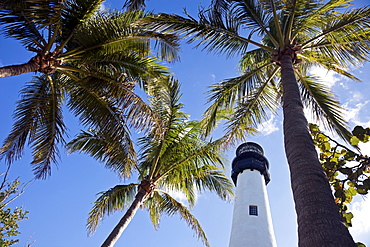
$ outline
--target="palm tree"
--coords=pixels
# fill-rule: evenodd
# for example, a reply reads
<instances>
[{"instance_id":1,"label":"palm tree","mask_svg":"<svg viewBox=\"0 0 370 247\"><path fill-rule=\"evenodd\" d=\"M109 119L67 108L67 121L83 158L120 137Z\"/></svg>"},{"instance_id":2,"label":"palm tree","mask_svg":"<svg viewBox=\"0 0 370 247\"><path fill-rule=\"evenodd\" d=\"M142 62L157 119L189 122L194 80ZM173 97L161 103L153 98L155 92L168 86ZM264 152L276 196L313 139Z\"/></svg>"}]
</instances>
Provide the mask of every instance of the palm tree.
<instances>
[{"instance_id":1,"label":"palm tree","mask_svg":"<svg viewBox=\"0 0 370 247\"><path fill-rule=\"evenodd\" d=\"M140 148L138 161L136 158L136 154L130 143L112 136L104 132L83 132L67 145L70 152L84 152L105 163L107 167L119 171L121 176L128 177L134 167L138 175L138 182L124 185L117 185L107 191L101 193L90 213L87 225L89 232L95 231L100 220L113 212L128 206L127 211L105 241L102 246L113 246L134 216L139 207L144 207L149 211L152 223L158 227L161 214L173 215L177 212L195 232L205 245L209 246L207 239L198 221L190 212L188 208L171 196L171 192L181 192L185 194L190 208L194 205L197 193L205 190L214 191L221 199L228 199L232 192L233 186L220 169L220 164L223 168L220 148L220 141L206 141L199 138L201 132L200 123L196 121L189 121L188 115L181 111L182 105L179 101L179 85L177 81L166 77L150 86L149 91L152 96L150 99L153 110L158 116L159 124L143 137L139 139L138 144ZM128 157L126 150L130 150Z\"/></svg>"},{"instance_id":2,"label":"palm tree","mask_svg":"<svg viewBox=\"0 0 370 247\"><path fill-rule=\"evenodd\" d=\"M156 40L162 60L172 60L177 59L176 49L178 45L175 36L149 32L130 25L138 19L146 15L142 12L135 12L125 13L116 11L108 13L99 10L104 0L51 1L47 0L33 1L22 0L16 1L0 0L0 25L5 36L19 40L30 51L36 55L24 64L7 66L0 68L0 78L31 72L38 72L49 75L56 71L81 72L83 66L78 67L75 63L86 62L85 66L92 65L104 55L111 62L120 61L118 55L122 50L130 48L125 55L138 63L131 66L132 70L137 65L136 72L143 69L144 64L140 65L137 60L149 55L149 40ZM93 75L93 70L89 75Z\"/></svg>"},{"instance_id":3,"label":"palm tree","mask_svg":"<svg viewBox=\"0 0 370 247\"><path fill-rule=\"evenodd\" d=\"M190 16L183 17L176 15L161 14L144 22L146 29L183 35L190 43L197 42L197 47L201 46L206 50L217 53L224 53L228 56L241 55L240 64L242 75L238 77L229 79L215 85L210 92L210 100L212 104L205 113L206 130L210 132L219 118L227 117L226 140L231 143L245 135L247 130L252 130L265 119L268 111L275 112L282 102L284 121L284 143L291 176L291 184L297 213L298 225L299 246L355 246L354 241L343 223L333 199L329 184L321 166L312 140L309 133L307 121L303 112L304 106L310 106L318 120L323 121L328 128L334 130L342 137L348 140L350 135L341 114L341 109L338 102L328 88L313 75L307 76L308 69L316 65L354 80L359 80L348 72L348 68L360 65L369 58L370 43L369 6L357 9L347 9L351 4L349 0L334 1L300 0L213 0L210 9L200 12L198 21Z\"/></svg>"},{"instance_id":4,"label":"palm tree","mask_svg":"<svg viewBox=\"0 0 370 247\"><path fill-rule=\"evenodd\" d=\"M58 157L58 145L63 144L66 133L66 127L63 121L62 106L65 101L73 114L79 117L82 123L91 127L108 129L114 133L127 136L122 126L129 122L133 127L141 129L151 126L153 116L150 109L140 97L134 93L134 87L138 84L144 89L148 80L167 73L159 58L151 55L150 40L156 40L157 54L164 60L176 60L177 40L173 35L164 35L144 30L131 25L138 19L147 15L142 12L109 12L99 11L102 0L51 1L47 0L35 1L10 1L0 0L0 24L3 28L3 33L8 37L17 39L30 51L35 53L34 57L24 64L7 66L0 68L0 77L11 76L31 72L41 73L23 88L15 113L15 122L12 130L4 142L0 155L10 163L21 157L27 139L33 150L34 173L37 178L44 178L51 173L51 163L56 162Z\"/></svg>"}]
</instances>

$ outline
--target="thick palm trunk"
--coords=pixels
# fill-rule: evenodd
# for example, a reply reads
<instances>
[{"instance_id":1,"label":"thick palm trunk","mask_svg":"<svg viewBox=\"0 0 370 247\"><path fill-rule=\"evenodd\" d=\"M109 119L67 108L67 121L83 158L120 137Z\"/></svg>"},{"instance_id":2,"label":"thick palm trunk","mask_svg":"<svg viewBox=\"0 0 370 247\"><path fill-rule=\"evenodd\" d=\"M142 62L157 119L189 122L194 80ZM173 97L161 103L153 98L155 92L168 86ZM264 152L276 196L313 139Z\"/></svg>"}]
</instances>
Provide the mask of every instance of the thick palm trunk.
<instances>
[{"instance_id":1,"label":"thick palm trunk","mask_svg":"<svg viewBox=\"0 0 370 247\"><path fill-rule=\"evenodd\" d=\"M313 141L309 133L307 121L303 112L303 107L298 86L296 80L290 55L283 55L281 62L283 94L284 134L285 151L289 165L291 178L291 184L294 198L298 224L298 229L299 247L327 247L331 246L342 247L347 247L356 246L348 230L342 222L328 182L320 163L318 157Z\"/></svg>"},{"instance_id":2,"label":"thick palm trunk","mask_svg":"<svg viewBox=\"0 0 370 247\"><path fill-rule=\"evenodd\" d=\"M0 69L0 78L12 76L14 76L31 72L35 72L39 70L40 66L37 62L32 59L26 63L18 65L14 65L2 67Z\"/></svg>"},{"instance_id":3,"label":"thick palm trunk","mask_svg":"<svg viewBox=\"0 0 370 247\"><path fill-rule=\"evenodd\" d=\"M144 189L140 189L135 197L135 199L127 211L109 235L101 246L102 247L113 247L126 228L133 218L137 211L144 201L148 193Z\"/></svg>"}]
</instances>

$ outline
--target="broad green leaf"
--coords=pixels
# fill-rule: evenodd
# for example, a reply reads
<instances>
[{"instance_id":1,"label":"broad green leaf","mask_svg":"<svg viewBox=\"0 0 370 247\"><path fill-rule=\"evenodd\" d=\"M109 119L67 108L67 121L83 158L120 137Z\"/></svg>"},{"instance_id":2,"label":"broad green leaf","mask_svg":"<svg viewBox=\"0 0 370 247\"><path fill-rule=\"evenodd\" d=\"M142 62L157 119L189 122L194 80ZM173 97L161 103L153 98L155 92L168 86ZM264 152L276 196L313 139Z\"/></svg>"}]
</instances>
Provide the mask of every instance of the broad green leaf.
<instances>
[{"instance_id":1,"label":"broad green leaf","mask_svg":"<svg viewBox=\"0 0 370 247\"><path fill-rule=\"evenodd\" d=\"M316 132L320 131L318 125L310 123L309 126L311 132Z\"/></svg>"},{"instance_id":2,"label":"broad green leaf","mask_svg":"<svg viewBox=\"0 0 370 247\"><path fill-rule=\"evenodd\" d=\"M355 145L353 146L358 145L359 141L360 141L356 136L352 136L350 140L351 145Z\"/></svg>"},{"instance_id":3,"label":"broad green leaf","mask_svg":"<svg viewBox=\"0 0 370 247\"><path fill-rule=\"evenodd\" d=\"M366 247L366 245L360 242L357 242L356 245L358 247Z\"/></svg>"},{"instance_id":4,"label":"broad green leaf","mask_svg":"<svg viewBox=\"0 0 370 247\"><path fill-rule=\"evenodd\" d=\"M331 157L330 162L333 162L337 164L338 162L338 158L332 158Z\"/></svg>"},{"instance_id":5,"label":"broad green leaf","mask_svg":"<svg viewBox=\"0 0 370 247\"><path fill-rule=\"evenodd\" d=\"M347 184L348 185L351 187L354 187L355 186L354 182L350 181L348 181Z\"/></svg>"},{"instance_id":6,"label":"broad green leaf","mask_svg":"<svg viewBox=\"0 0 370 247\"><path fill-rule=\"evenodd\" d=\"M350 161L352 160L356 157L356 153L352 152L353 151L349 151L344 155L344 159Z\"/></svg>"},{"instance_id":7,"label":"broad green leaf","mask_svg":"<svg viewBox=\"0 0 370 247\"><path fill-rule=\"evenodd\" d=\"M347 193L351 194L353 196L357 194L357 192L355 188L354 187L350 187L347 189Z\"/></svg>"},{"instance_id":8,"label":"broad green leaf","mask_svg":"<svg viewBox=\"0 0 370 247\"><path fill-rule=\"evenodd\" d=\"M359 194L363 194L363 195L368 193L368 189L363 185L358 185L357 187L357 191Z\"/></svg>"},{"instance_id":9,"label":"broad green leaf","mask_svg":"<svg viewBox=\"0 0 370 247\"><path fill-rule=\"evenodd\" d=\"M365 139L364 138L365 129L361 126L357 126L353 129L352 134L357 137L361 140Z\"/></svg>"},{"instance_id":10,"label":"broad green leaf","mask_svg":"<svg viewBox=\"0 0 370 247\"><path fill-rule=\"evenodd\" d=\"M320 150L324 152L325 151L330 150L330 148L331 148L329 143L328 142L324 142L320 147Z\"/></svg>"},{"instance_id":11,"label":"broad green leaf","mask_svg":"<svg viewBox=\"0 0 370 247\"><path fill-rule=\"evenodd\" d=\"M363 181L363 187L364 185L366 189L370 190L370 178L367 179Z\"/></svg>"},{"instance_id":12,"label":"broad green leaf","mask_svg":"<svg viewBox=\"0 0 370 247\"><path fill-rule=\"evenodd\" d=\"M353 215L350 211L349 213L343 213L342 215L345 220L346 223L350 226L351 226L351 221L353 217Z\"/></svg>"},{"instance_id":13,"label":"broad green leaf","mask_svg":"<svg viewBox=\"0 0 370 247\"><path fill-rule=\"evenodd\" d=\"M346 175L351 175L353 172L351 168L342 168L338 170L340 171L340 172Z\"/></svg>"}]
</instances>

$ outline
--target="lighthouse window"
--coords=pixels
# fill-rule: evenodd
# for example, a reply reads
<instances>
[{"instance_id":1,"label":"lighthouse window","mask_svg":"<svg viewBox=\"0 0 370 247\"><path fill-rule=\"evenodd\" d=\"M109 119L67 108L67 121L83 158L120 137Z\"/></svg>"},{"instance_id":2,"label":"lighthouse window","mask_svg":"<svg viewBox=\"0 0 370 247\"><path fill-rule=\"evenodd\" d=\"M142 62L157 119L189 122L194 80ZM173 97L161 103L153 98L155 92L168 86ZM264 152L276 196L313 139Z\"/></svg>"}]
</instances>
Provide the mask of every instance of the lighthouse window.
<instances>
[{"instance_id":1,"label":"lighthouse window","mask_svg":"<svg viewBox=\"0 0 370 247\"><path fill-rule=\"evenodd\" d=\"M253 205L250 205L249 208L249 215L253 215L258 216L258 210L257 206Z\"/></svg>"}]
</instances>

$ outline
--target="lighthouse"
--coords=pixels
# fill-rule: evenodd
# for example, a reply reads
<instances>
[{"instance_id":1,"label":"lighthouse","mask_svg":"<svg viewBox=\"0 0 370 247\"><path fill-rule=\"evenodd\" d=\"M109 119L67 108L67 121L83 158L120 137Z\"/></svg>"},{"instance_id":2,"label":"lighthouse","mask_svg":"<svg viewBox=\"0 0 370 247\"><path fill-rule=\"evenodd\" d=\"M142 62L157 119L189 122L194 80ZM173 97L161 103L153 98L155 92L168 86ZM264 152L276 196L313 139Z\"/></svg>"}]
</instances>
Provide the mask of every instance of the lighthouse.
<instances>
[{"instance_id":1,"label":"lighthouse","mask_svg":"<svg viewBox=\"0 0 370 247\"><path fill-rule=\"evenodd\" d=\"M236 156L232 162L232 179L236 187L236 198L235 198L231 233L229 247L277 247L274 234L269 204L266 187L270 180L269 170L269 164L260 145L252 142L248 142L240 145L236 151Z\"/></svg>"}]
</instances>

